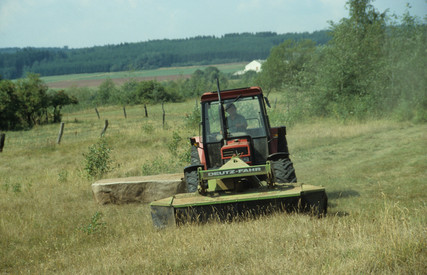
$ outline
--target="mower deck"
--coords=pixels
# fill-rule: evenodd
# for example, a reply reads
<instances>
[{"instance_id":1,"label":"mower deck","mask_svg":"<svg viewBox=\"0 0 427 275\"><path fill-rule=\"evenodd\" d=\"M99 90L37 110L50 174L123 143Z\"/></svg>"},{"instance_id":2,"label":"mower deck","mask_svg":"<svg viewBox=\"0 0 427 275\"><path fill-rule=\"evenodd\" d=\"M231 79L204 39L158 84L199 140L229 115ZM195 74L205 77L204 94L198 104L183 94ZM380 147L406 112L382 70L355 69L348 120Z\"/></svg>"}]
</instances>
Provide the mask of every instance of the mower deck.
<instances>
[{"instance_id":1,"label":"mower deck","mask_svg":"<svg viewBox=\"0 0 427 275\"><path fill-rule=\"evenodd\" d=\"M222 192L210 193L205 196L195 193L178 194L174 196L156 201L151 203L151 213L154 225L159 228L181 224L188 222L205 222L210 219L225 220L231 220L237 217L248 216L269 213L273 211L313 211L318 215L326 214L327 198L324 187L320 187L311 185L296 185L277 184L273 187L265 187L253 189L249 189L243 192Z\"/></svg>"}]
</instances>

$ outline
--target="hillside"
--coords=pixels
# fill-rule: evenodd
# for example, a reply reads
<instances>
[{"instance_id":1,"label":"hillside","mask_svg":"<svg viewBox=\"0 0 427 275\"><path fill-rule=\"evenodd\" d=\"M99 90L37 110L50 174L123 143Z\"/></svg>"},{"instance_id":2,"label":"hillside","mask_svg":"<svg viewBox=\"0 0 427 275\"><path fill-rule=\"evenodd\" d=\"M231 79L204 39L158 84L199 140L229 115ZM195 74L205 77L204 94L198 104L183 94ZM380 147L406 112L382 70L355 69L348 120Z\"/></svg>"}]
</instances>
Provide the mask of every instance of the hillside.
<instances>
[{"instance_id":1,"label":"hillside","mask_svg":"<svg viewBox=\"0 0 427 275\"><path fill-rule=\"evenodd\" d=\"M427 179L427 124L401 123L385 120L345 123L321 119L298 124L288 129L288 141L299 182L325 186L329 197L329 216L319 219L304 215L279 213L257 219L231 223L209 223L202 226L192 225L160 231L153 229L148 205L115 205L99 206L93 201L90 185L94 181L86 178L83 155L99 138L104 118L111 122L106 134L107 142L112 149L113 170L104 177L119 177L180 172L185 164L185 153L188 147L188 136L197 134L198 129L189 126L194 100L181 103L168 103L164 105L166 112L166 125L162 128L162 105L148 105L149 117L145 118L143 105L128 107L126 120L121 106L99 107L100 121L92 109L77 113L64 113L65 131L61 145L55 144L59 125L38 126L28 131L8 132L0 166L0 273L143 273L147 274L184 273L222 274L233 273L345 274L349 273L422 274L427 270L427 238L425 233L427 212L425 186ZM269 110L273 125L281 125L286 104L281 94L271 94L271 100L276 108Z\"/></svg>"},{"instance_id":2,"label":"hillside","mask_svg":"<svg viewBox=\"0 0 427 275\"><path fill-rule=\"evenodd\" d=\"M42 80L52 89L66 89L72 87L85 87L98 88L106 79L110 79L118 86L120 86L131 79L138 81L146 81L150 80L163 81L170 81L189 78L197 70L205 70L209 65L200 65L198 66L173 67L148 70L119 72L100 73L82 74L78 74L42 77ZM216 64L210 65L219 69L223 73L233 73L242 69L248 63L232 63L228 64Z\"/></svg>"},{"instance_id":3,"label":"hillside","mask_svg":"<svg viewBox=\"0 0 427 275\"><path fill-rule=\"evenodd\" d=\"M167 39L133 43L124 43L117 45L109 45L78 49L58 48L14 48L0 49L0 75L6 79L14 79L22 77L28 72L38 73L43 76L102 72L111 72L141 70L153 69L163 67L216 64L249 61L256 59L266 59L272 47L278 45L288 39L298 40L310 39L321 45L327 43L330 38L327 31L318 31L311 33L295 33L279 34L271 32L231 34L227 34L221 37L207 36L171 40Z\"/></svg>"}]
</instances>

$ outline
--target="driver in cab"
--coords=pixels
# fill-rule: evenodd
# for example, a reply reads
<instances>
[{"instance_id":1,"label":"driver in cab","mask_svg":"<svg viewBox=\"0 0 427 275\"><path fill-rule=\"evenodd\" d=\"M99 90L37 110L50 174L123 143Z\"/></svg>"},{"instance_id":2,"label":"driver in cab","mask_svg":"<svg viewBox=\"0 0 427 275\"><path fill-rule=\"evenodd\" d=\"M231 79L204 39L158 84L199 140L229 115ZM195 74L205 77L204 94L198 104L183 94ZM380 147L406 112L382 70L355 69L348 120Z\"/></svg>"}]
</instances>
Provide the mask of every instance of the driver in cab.
<instances>
[{"instance_id":1,"label":"driver in cab","mask_svg":"<svg viewBox=\"0 0 427 275\"><path fill-rule=\"evenodd\" d=\"M228 114L227 121L227 125L230 132L245 132L247 127L247 122L244 116L237 113L237 109L233 103L226 105L226 111Z\"/></svg>"}]
</instances>

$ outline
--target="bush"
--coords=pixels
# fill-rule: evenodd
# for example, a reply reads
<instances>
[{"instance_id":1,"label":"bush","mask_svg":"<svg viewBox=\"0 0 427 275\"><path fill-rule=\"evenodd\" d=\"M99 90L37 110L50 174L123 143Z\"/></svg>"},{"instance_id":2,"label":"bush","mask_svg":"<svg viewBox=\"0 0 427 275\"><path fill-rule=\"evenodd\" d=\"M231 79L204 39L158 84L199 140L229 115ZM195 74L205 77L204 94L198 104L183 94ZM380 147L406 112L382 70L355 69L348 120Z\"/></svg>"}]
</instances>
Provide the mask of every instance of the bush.
<instances>
[{"instance_id":1,"label":"bush","mask_svg":"<svg viewBox=\"0 0 427 275\"><path fill-rule=\"evenodd\" d=\"M177 133L179 132L174 131L173 134L172 139L167 145L169 152L170 152L175 163L179 164L180 163L189 163L191 159L191 148L188 143L184 142L183 138Z\"/></svg>"},{"instance_id":2,"label":"bush","mask_svg":"<svg viewBox=\"0 0 427 275\"><path fill-rule=\"evenodd\" d=\"M103 215L102 214L102 213L97 211L92 217L90 222L89 224L85 226L81 226L80 229L83 232L89 235L99 232L101 229L106 227L106 223L100 221Z\"/></svg>"},{"instance_id":3,"label":"bush","mask_svg":"<svg viewBox=\"0 0 427 275\"><path fill-rule=\"evenodd\" d=\"M96 144L89 146L89 152L82 155L85 157L85 165L84 169L87 173L87 177L90 178L100 177L111 170L111 162L110 155L111 149L108 144L105 138L101 137Z\"/></svg>"}]
</instances>

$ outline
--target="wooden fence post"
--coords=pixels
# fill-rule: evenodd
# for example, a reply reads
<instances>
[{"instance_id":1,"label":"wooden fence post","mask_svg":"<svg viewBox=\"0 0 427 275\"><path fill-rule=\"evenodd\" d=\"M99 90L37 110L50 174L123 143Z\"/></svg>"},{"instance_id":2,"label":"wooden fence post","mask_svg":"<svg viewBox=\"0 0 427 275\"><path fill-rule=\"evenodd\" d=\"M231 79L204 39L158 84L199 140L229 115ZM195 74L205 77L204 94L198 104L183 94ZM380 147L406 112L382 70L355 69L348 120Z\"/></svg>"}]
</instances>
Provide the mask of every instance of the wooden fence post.
<instances>
[{"instance_id":1,"label":"wooden fence post","mask_svg":"<svg viewBox=\"0 0 427 275\"><path fill-rule=\"evenodd\" d=\"M123 110L125 119L127 119L127 115L126 111L125 106L123 106Z\"/></svg>"},{"instance_id":2,"label":"wooden fence post","mask_svg":"<svg viewBox=\"0 0 427 275\"><path fill-rule=\"evenodd\" d=\"M60 128L57 140L57 144L60 144L63 133L64 127L64 122L61 122L60 127Z\"/></svg>"},{"instance_id":3,"label":"wooden fence post","mask_svg":"<svg viewBox=\"0 0 427 275\"><path fill-rule=\"evenodd\" d=\"M98 111L96 107L95 108L95 109L98 119L100 119L100 116Z\"/></svg>"},{"instance_id":4,"label":"wooden fence post","mask_svg":"<svg viewBox=\"0 0 427 275\"><path fill-rule=\"evenodd\" d=\"M5 133L0 133L0 152L4 151L3 150L4 145L5 141Z\"/></svg>"},{"instance_id":5,"label":"wooden fence post","mask_svg":"<svg viewBox=\"0 0 427 275\"><path fill-rule=\"evenodd\" d=\"M163 117L163 128L165 125L165 113L164 106L164 102L162 102Z\"/></svg>"},{"instance_id":6,"label":"wooden fence post","mask_svg":"<svg viewBox=\"0 0 427 275\"><path fill-rule=\"evenodd\" d=\"M148 117L148 114L146 104L144 104L145 113L145 117Z\"/></svg>"},{"instance_id":7,"label":"wooden fence post","mask_svg":"<svg viewBox=\"0 0 427 275\"><path fill-rule=\"evenodd\" d=\"M101 137L103 137L108 127L108 120L105 120L104 128L103 129L101 133Z\"/></svg>"}]
</instances>

